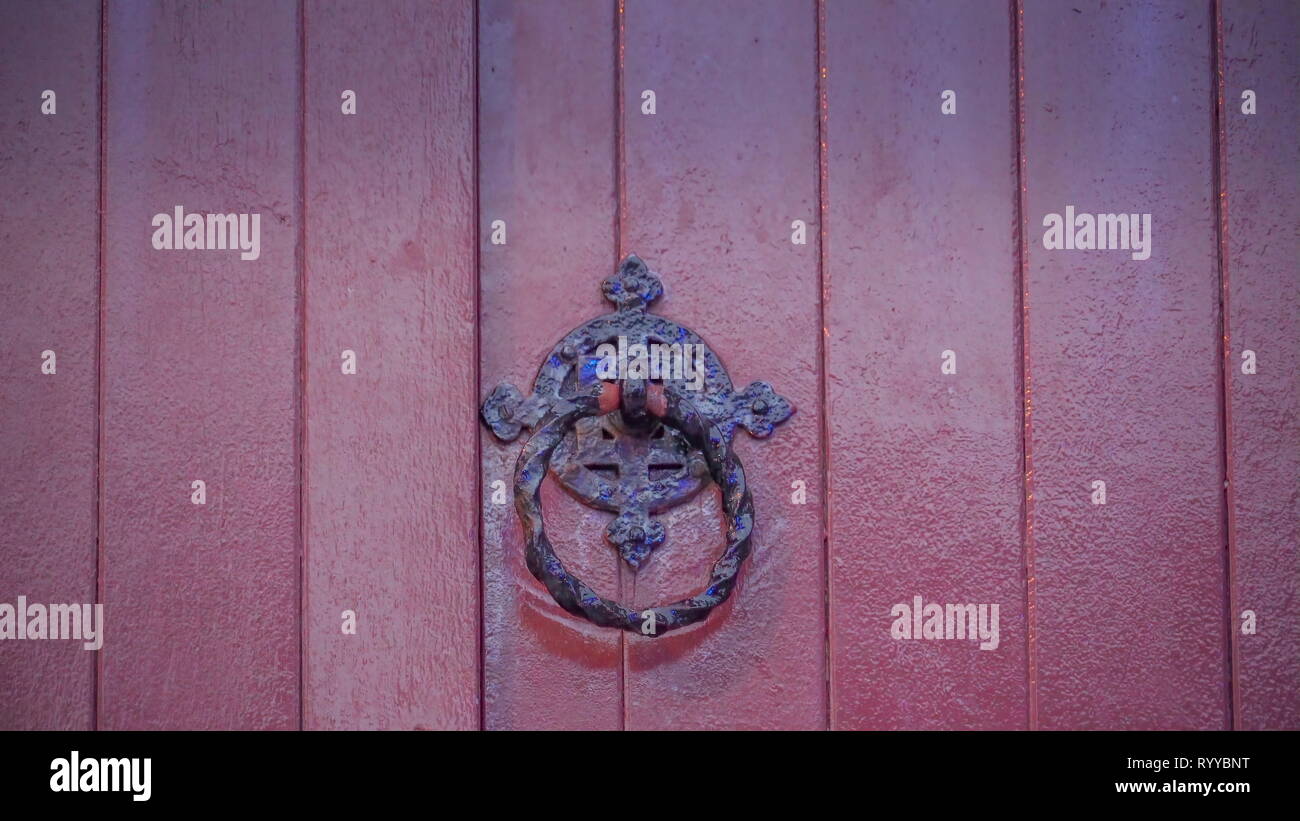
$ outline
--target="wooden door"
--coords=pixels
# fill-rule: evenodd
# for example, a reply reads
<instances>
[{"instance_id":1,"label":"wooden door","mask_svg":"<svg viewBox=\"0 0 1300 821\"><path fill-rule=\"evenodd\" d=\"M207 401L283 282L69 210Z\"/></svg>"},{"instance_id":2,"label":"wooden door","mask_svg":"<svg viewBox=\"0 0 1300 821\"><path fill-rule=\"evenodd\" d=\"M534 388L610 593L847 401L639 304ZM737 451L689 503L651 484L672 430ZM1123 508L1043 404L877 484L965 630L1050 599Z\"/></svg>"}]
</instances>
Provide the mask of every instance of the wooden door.
<instances>
[{"instance_id":1,"label":"wooden door","mask_svg":"<svg viewBox=\"0 0 1300 821\"><path fill-rule=\"evenodd\" d=\"M0 726L8 728L775 729L1300 728L1299 422L1297 237L1300 15L1293 3L805 0L447 0L4 4L0 68L0 602L103 603L103 649L55 640L0 640ZM481 402L501 382L525 388L565 333L609 309L598 285L630 253L641 257L665 284L654 310L703 336L739 386L766 380L797 409L769 438L735 437L755 506L754 546L734 595L703 624L657 638L595 626L560 609L528 570L510 485L525 437L501 443L479 419ZM547 528L564 563L602 594L639 607L668 602L698 589L725 538L716 488L661 514L668 540L635 572L603 538L610 519L549 479L541 490ZM260 215L260 253L156 248L150 219L173 210ZM1065 214L1093 219L1093 237L1059 248L1048 232ZM1111 215L1132 215L1121 248L1096 247Z\"/></svg>"}]
</instances>

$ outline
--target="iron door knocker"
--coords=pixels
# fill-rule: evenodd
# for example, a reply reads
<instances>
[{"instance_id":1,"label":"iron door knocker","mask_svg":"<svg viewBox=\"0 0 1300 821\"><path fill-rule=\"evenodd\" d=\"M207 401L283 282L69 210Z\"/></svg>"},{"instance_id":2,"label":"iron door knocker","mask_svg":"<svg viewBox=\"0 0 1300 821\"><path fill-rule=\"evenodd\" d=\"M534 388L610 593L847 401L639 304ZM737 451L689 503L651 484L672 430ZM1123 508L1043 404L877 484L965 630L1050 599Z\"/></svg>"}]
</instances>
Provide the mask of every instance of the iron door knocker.
<instances>
[{"instance_id":1,"label":"iron door knocker","mask_svg":"<svg viewBox=\"0 0 1300 821\"><path fill-rule=\"evenodd\" d=\"M602 284L603 294L617 309L572 330L552 350L539 369L531 395L525 396L511 384L499 384L482 404L481 417L499 441L513 441L525 427L534 431L518 458L515 476L515 505L525 533L527 565L561 607L596 624L656 636L702 620L730 596L748 552L755 517L743 467L730 445L737 424L756 437L768 437L795 409L765 382L755 382L737 393L719 358L694 332L647 310L664 293L659 277L632 254ZM707 586L692 597L652 608L630 608L602 597L564 568L545 533L539 490L548 471L585 504L617 514L606 530L606 537L631 567L639 568L665 539L665 529L652 515L692 498L710 477L720 489L727 523L726 547L713 566Z\"/></svg>"}]
</instances>

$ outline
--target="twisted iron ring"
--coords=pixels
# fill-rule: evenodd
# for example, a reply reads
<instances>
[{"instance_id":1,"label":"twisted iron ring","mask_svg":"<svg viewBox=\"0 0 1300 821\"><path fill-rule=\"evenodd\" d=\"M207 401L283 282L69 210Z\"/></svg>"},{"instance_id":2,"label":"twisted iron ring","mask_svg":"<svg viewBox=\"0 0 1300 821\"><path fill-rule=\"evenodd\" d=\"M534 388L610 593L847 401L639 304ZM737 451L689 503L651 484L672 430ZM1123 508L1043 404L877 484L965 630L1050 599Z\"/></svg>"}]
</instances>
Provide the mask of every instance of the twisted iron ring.
<instances>
[{"instance_id":1,"label":"twisted iron ring","mask_svg":"<svg viewBox=\"0 0 1300 821\"><path fill-rule=\"evenodd\" d=\"M662 420L682 433L692 446L704 453L712 479L721 490L723 509L729 523L726 547L713 566L707 586L693 596L673 603L639 610L602 597L562 565L545 532L539 489L549 470L551 455L577 420L611 411L596 394L574 396L554 406L524 447L517 462L515 477L515 506L524 530L527 567L563 609L601 626L618 628L653 637L704 620L713 609L727 600L735 586L742 565L749 554L754 517L752 498L747 486L743 466L720 429L680 392L668 386L664 391L665 402L655 409Z\"/></svg>"}]
</instances>

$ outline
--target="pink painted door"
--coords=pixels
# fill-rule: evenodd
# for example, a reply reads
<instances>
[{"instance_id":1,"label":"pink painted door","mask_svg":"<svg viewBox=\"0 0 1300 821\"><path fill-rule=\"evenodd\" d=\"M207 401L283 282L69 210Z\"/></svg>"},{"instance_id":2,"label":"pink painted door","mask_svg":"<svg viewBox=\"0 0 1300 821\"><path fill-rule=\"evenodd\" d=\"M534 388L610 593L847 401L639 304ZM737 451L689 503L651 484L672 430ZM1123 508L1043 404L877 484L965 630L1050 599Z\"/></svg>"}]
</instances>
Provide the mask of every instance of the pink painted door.
<instances>
[{"instance_id":1,"label":"pink painted door","mask_svg":"<svg viewBox=\"0 0 1300 821\"><path fill-rule=\"evenodd\" d=\"M1293 3L805 0L641 0L108 3L4 5L0 73L0 603L103 603L104 645L9 639L0 615L0 728L493 729L1300 729L1300 573L1297 223L1300 14ZM751 550L733 595L703 623L661 637L597 626L562 610L525 562L526 535L512 501L516 461L531 431L504 443L479 418L482 401L502 382L529 391L539 367L569 330L611 310L599 285L629 253L640 256L665 286L653 311L700 334L739 388L765 380L796 409L768 438L734 436L755 509ZM667 540L635 571L604 538L612 513L586 505L549 476L540 489L547 531L563 564L599 594L642 610L697 591L728 536L715 486L657 515ZM258 251L157 248L154 219L181 214L258 214Z\"/></svg>"},{"instance_id":2,"label":"pink painted door","mask_svg":"<svg viewBox=\"0 0 1300 821\"><path fill-rule=\"evenodd\" d=\"M6 45L0 52L0 146L0 289L0 509L0 597L13 606L20 594L41 602L94 602L97 595L97 456L100 299L98 221L100 162L99 13L89 4L58 17L33 13L33 4L4 4L0 14ZM0 728L90 730L95 722L95 657L77 645L3 640L0 644ZM54 116L41 113L49 92L53 92Z\"/></svg>"}]
</instances>

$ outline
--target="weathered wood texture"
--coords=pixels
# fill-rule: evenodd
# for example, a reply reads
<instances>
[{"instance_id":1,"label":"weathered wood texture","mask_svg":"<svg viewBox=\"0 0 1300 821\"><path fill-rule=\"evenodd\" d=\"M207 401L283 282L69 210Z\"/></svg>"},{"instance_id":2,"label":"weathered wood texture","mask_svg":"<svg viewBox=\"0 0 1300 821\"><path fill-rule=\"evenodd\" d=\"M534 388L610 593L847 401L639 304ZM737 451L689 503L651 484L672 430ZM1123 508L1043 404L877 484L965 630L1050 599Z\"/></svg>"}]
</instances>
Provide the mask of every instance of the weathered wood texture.
<instances>
[{"instance_id":1,"label":"weathered wood texture","mask_svg":"<svg viewBox=\"0 0 1300 821\"><path fill-rule=\"evenodd\" d=\"M1226 219L1224 269L1228 287L1227 349L1224 370L1228 383L1229 494L1235 570L1235 607L1228 617L1236 642L1234 698L1239 727L1246 729L1300 729L1300 385L1295 358L1300 352L1300 239L1300 153L1297 146L1300 122L1300 6L1284 0L1259 3L1222 3L1223 126L1225 139L1220 159ZM1256 114L1243 113L1243 92L1255 92ZM1255 633L1243 636L1243 612L1255 613ZM1255 351L1256 373L1243 373L1243 353Z\"/></svg>"},{"instance_id":2,"label":"weathered wood texture","mask_svg":"<svg viewBox=\"0 0 1300 821\"><path fill-rule=\"evenodd\" d=\"M527 391L543 358L568 330L609 309L598 284L616 265L615 64L614 6L600 0L566 0L547 4L484 0L479 9L479 207L481 380L478 402L503 381ZM524 565L521 530L513 508L514 465L522 440L503 445L482 428L483 616L485 726L490 729L619 729L622 725L621 635L574 618L560 610ZM572 499L550 480L542 487L548 530L565 565L605 596L619 596L618 557L602 540L607 516ZM491 244L492 222L505 222L505 244ZM505 483L504 504L492 503L493 482Z\"/></svg>"},{"instance_id":3,"label":"weathered wood texture","mask_svg":"<svg viewBox=\"0 0 1300 821\"><path fill-rule=\"evenodd\" d=\"M1020 418L1016 297L1016 158L1010 9L992 4L952 5L941 1L893 5L829 3L827 26L829 179L827 347L830 487L832 722L836 728L1022 728L1028 723L1021 545ZM981 651L979 640L894 639L894 605L913 608L918 595L928 605L999 604L998 648ZM956 114L941 113L942 91L954 91ZM945 351L951 353L956 372L944 374Z\"/></svg>"},{"instance_id":4,"label":"weathered wood texture","mask_svg":"<svg viewBox=\"0 0 1300 821\"><path fill-rule=\"evenodd\" d=\"M0 189L0 602L15 606L20 595L35 604L95 602L96 598L98 241L99 153L99 4L82 3L59 9L33 0L0 5ZM93 720L95 655L76 642L0 641L0 729L89 729ZM43 92L53 91L54 114L42 114ZM54 374L42 372L44 351L53 351Z\"/></svg>"},{"instance_id":5,"label":"weathered wood texture","mask_svg":"<svg viewBox=\"0 0 1300 821\"><path fill-rule=\"evenodd\" d=\"M766 381L796 406L796 413L765 440L737 431L735 449L742 461L757 510L753 550L733 598L700 627L662 639L627 638L626 711L628 729L764 728L813 729L825 726L825 643L820 410L818 150L816 8L813 2L728 2L701 4L686 2L628 3L623 18L625 179L620 250L642 256L664 278L665 295L655 310L694 330L720 355L738 390L757 380ZM626 598L637 606L667 603L699 591L725 541L716 488L709 487L690 503L663 516L668 539L638 573L625 572ZM808 244L791 243L793 220L806 222ZM805 482L809 504L792 504L792 482ZM642 114L642 91L656 93L656 114Z\"/></svg>"},{"instance_id":6,"label":"weathered wood texture","mask_svg":"<svg viewBox=\"0 0 1300 821\"><path fill-rule=\"evenodd\" d=\"M1292 2L921 2L601 0L87 2L10 3L0 17L0 603L105 603L105 647L94 655L67 641L0 642L0 728L1299 728L1300 442L1300 289L1295 275L1300 14ZM526 568L509 486L522 441L500 444L477 421L478 403L501 381L528 388L545 353L571 328L609 310L597 287L624 253L639 253L667 286L657 311L703 335L741 386L764 379L798 406L770 440L737 439L758 512L754 550L733 599L699 627L656 640L597 628L563 613ZM663 515L669 539L637 574L602 539L608 519L547 481L542 498L558 554L601 593L644 606L693 592L723 544L715 490ZM261 252L154 250L151 218L179 206L191 213L259 213ZM1044 247L1045 216L1075 212L1152 214L1151 255ZM896 605L999 605L998 642L895 638ZM39 112L44 89L57 92L57 114ZM206 505L191 504L193 481L206 482ZM40 372L44 350L56 351L57 373ZM356 115L342 113L343 90L356 91ZM1255 115L1240 110L1243 90L1257 94Z\"/></svg>"},{"instance_id":7,"label":"weathered wood texture","mask_svg":"<svg viewBox=\"0 0 1300 821\"><path fill-rule=\"evenodd\" d=\"M305 6L305 289L306 435L303 465L305 574L303 724L308 728L462 729L479 727L479 567L476 474L475 345L473 7L467 0L436 4L407 0L378 4L312 3ZM343 91L356 92L356 115L343 114ZM356 614L356 635L342 631L345 610ZM344 350L356 355L356 374L343 373Z\"/></svg>"},{"instance_id":8,"label":"weathered wood texture","mask_svg":"<svg viewBox=\"0 0 1300 821\"><path fill-rule=\"evenodd\" d=\"M1030 572L1037 580L1037 720L1042 729L1222 729L1228 720L1224 506L1221 439L1219 282L1215 224L1212 16L1209 2L1078 3L1071 5L1033 0L1024 11L1024 136L1027 249L1026 283L1034 560ZM1045 214L1065 214L1068 205L1083 213L1150 213L1153 232L1149 260L1135 260L1130 250L1046 250L1043 243ZM1106 484L1106 504L1093 503L1093 481Z\"/></svg>"},{"instance_id":9,"label":"weathered wood texture","mask_svg":"<svg viewBox=\"0 0 1300 821\"><path fill-rule=\"evenodd\" d=\"M101 582L108 629L100 661L98 726L108 729L215 728L266 729L299 727L299 567L296 338L297 293L299 70L296 3L112 3L106 21L105 218ZM260 213L260 258L243 261L238 251L159 251L151 246L151 217L180 205L188 212ZM191 504L191 482L206 482L206 505Z\"/></svg>"}]
</instances>

